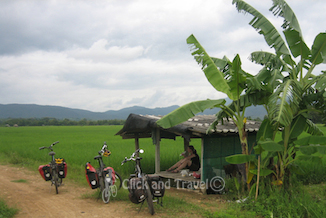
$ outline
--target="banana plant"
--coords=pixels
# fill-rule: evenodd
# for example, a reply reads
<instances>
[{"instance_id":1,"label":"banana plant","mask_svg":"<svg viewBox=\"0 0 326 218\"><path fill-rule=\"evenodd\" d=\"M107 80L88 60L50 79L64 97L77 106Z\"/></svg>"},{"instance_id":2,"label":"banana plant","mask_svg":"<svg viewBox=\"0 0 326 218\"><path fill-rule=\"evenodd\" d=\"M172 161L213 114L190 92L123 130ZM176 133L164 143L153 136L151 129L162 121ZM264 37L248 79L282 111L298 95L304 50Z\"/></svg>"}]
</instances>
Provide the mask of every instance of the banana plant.
<instances>
[{"instance_id":1,"label":"banana plant","mask_svg":"<svg viewBox=\"0 0 326 218\"><path fill-rule=\"evenodd\" d=\"M269 46L274 49L275 54L262 51L253 52L250 57L251 61L264 66L259 73L260 78L266 78L261 80L266 90L273 91L265 105L273 134L270 139L275 140L275 135L278 131L282 131L282 141L275 143L274 147L282 146L282 151L275 151L277 161L278 179L282 182L297 150L294 142L301 133L305 131L313 135L318 135L322 134L318 127L307 119L308 105L313 102L302 101L305 99L314 99L312 96L316 94L316 89L324 93L326 86L325 72L317 76L312 74L316 66L326 62L326 33L320 33L316 36L311 49L307 46L303 39L303 35L298 21L294 13L288 4L283 0L273 0L273 6L269 9L275 16L282 17L284 20L282 27L285 40L269 20L253 7L242 0L232 0L238 11L251 14L254 18L248 23L262 35ZM258 139L265 142L268 138Z\"/></svg>"},{"instance_id":2,"label":"banana plant","mask_svg":"<svg viewBox=\"0 0 326 218\"><path fill-rule=\"evenodd\" d=\"M201 67L207 79L210 83L217 91L225 93L234 102L232 106L225 106L225 100L215 101L209 99L191 103L184 105L158 120L157 124L164 128L169 128L185 121L192 117L197 113L213 107L219 107L229 118L233 120L239 131L239 137L242 148L242 154L248 155L248 144L245 129L246 120L244 115L246 107L251 106L253 101L257 101L261 100L264 92L264 90L257 78L246 72L241 67L241 61L239 55L236 55L232 62L226 57L223 57L222 59L210 57L194 36L190 35L187 39L187 42L191 47L192 54L197 62ZM208 134L211 129L215 129L218 121L217 118L207 130ZM242 92L250 92L251 95L241 96ZM246 172L248 172L248 165L246 165Z\"/></svg>"}]
</instances>

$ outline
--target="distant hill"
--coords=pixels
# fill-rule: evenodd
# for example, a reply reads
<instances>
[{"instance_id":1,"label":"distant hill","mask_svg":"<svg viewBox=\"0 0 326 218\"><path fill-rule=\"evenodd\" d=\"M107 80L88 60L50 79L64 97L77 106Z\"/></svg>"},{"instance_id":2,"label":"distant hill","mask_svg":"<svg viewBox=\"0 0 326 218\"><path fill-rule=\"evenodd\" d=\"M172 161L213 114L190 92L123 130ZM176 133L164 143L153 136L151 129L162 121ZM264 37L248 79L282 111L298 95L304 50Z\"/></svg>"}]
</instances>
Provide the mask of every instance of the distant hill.
<instances>
[{"instance_id":1,"label":"distant hill","mask_svg":"<svg viewBox=\"0 0 326 218\"><path fill-rule=\"evenodd\" d=\"M152 109L143 107L137 106L130 107L119 110L111 110L104 112L94 112L86 110L76 109L58 106L50 106L31 104L0 104L0 119L15 118L42 118L47 117L59 119L64 119L79 120L83 119L92 120L100 120L127 119L130 113L138 114L151 115L165 115L178 108L179 106L175 105L167 107L157 108ZM264 108L260 106L255 107L250 107L246 112L246 116L251 116L253 119L258 117L262 119L266 113ZM200 114L213 114L217 113L219 109L213 109L211 110L207 110Z\"/></svg>"}]
</instances>

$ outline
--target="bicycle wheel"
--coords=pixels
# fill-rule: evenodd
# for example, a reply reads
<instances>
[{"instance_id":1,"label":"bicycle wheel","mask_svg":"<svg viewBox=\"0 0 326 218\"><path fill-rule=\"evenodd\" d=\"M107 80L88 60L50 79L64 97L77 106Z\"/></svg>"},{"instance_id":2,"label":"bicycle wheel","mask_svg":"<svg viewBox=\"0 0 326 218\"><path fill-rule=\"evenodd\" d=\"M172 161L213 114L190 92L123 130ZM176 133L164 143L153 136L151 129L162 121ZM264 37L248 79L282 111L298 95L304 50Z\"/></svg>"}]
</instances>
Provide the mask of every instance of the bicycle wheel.
<instances>
[{"instance_id":1,"label":"bicycle wheel","mask_svg":"<svg viewBox=\"0 0 326 218\"><path fill-rule=\"evenodd\" d=\"M57 195L58 193L58 188L59 184L57 183L59 183L58 179L58 175L56 171L57 170L52 170L52 176L53 184L55 185L56 193Z\"/></svg>"},{"instance_id":2,"label":"bicycle wheel","mask_svg":"<svg viewBox=\"0 0 326 218\"><path fill-rule=\"evenodd\" d=\"M153 215L155 213L154 210L153 199L150 188L147 181L146 180L145 185L147 196L147 198L146 198L150 214Z\"/></svg>"},{"instance_id":3,"label":"bicycle wheel","mask_svg":"<svg viewBox=\"0 0 326 218\"><path fill-rule=\"evenodd\" d=\"M116 197L117 196L117 192L118 190L116 185L112 185L111 187L110 185L110 193L112 197Z\"/></svg>"},{"instance_id":4,"label":"bicycle wheel","mask_svg":"<svg viewBox=\"0 0 326 218\"><path fill-rule=\"evenodd\" d=\"M101 193L105 188L105 181L104 180L106 179L101 176L99 176L99 186Z\"/></svg>"},{"instance_id":5,"label":"bicycle wheel","mask_svg":"<svg viewBox=\"0 0 326 218\"><path fill-rule=\"evenodd\" d=\"M108 187L109 188L104 188L104 190L102 192L102 199L104 203L109 203L110 198L111 194L110 192L110 188Z\"/></svg>"},{"instance_id":6,"label":"bicycle wheel","mask_svg":"<svg viewBox=\"0 0 326 218\"><path fill-rule=\"evenodd\" d=\"M118 190L121 189L123 180L122 179L120 175L116 172L115 173L115 185L116 185Z\"/></svg>"}]
</instances>

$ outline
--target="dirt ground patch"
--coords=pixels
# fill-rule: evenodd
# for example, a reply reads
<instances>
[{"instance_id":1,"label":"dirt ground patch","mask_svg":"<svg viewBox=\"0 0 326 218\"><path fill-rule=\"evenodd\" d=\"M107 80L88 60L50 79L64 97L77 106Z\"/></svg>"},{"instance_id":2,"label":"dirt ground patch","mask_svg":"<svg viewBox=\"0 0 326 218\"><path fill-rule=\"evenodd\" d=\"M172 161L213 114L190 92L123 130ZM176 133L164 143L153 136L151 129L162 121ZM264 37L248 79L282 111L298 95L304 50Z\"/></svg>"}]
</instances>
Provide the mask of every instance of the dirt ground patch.
<instances>
[{"instance_id":1,"label":"dirt ground patch","mask_svg":"<svg viewBox=\"0 0 326 218\"><path fill-rule=\"evenodd\" d=\"M82 187L68 181L64 186L59 187L59 194L55 194L55 190L53 186L51 187L49 182L45 182L37 172L30 171L25 168L6 165L0 165L0 197L4 199L8 205L19 209L18 214L14 217L19 218L38 218L65 217L69 218L80 217L150 217L147 207L142 209L139 214L131 202L119 201L112 200L108 204L104 204L101 200L82 198L82 195L95 193L88 187ZM197 194L187 191L174 189L169 190L167 194L189 200L194 203L205 206L215 200L218 205L223 205L223 201L217 196ZM163 214L155 214L156 217L167 216ZM28 182L17 182L17 180L25 180ZM212 207L213 211L217 209Z\"/></svg>"}]
</instances>

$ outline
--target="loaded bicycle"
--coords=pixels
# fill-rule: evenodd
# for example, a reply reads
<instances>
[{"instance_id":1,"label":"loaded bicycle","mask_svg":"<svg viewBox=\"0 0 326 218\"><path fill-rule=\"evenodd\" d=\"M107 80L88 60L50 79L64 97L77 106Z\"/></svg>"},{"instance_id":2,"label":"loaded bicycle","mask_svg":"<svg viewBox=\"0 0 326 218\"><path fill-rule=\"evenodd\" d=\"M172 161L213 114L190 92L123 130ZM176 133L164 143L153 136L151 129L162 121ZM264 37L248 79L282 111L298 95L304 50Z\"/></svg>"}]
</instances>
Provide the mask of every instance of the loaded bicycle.
<instances>
[{"instance_id":1,"label":"loaded bicycle","mask_svg":"<svg viewBox=\"0 0 326 218\"><path fill-rule=\"evenodd\" d=\"M67 165L64 159L62 158L55 158L55 154L56 154L53 150L53 146L60 142L58 141L57 141L53 143L48 147L43 146L38 149L40 150L44 149L48 149L51 151L48 153L51 157L51 162L48 164L44 165L40 165L38 169L42 177L45 181L51 181L51 186L53 185L55 186L56 194L58 194L58 187L62 185L62 179L66 177L67 173Z\"/></svg>"},{"instance_id":2,"label":"loaded bicycle","mask_svg":"<svg viewBox=\"0 0 326 218\"><path fill-rule=\"evenodd\" d=\"M104 203L108 203L110 199L111 196L115 197L117 194L118 188L119 190L122 186L122 180L120 175L111 167L106 167L106 166L103 161L102 156L107 157L111 155L111 152L107 149L107 145L105 141L104 144L101 149L102 150L98 151L98 155L93 158L99 162L99 168L95 169L91 164L90 162L87 162L85 168L86 174L86 178L91 188L94 189L99 188L100 190L100 194Z\"/></svg>"},{"instance_id":3,"label":"loaded bicycle","mask_svg":"<svg viewBox=\"0 0 326 218\"><path fill-rule=\"evenodd\" d=\"M137 149L131 156L130 158L125 157L121 164L122 165L129 161L135 161L135 173L130 175L128 182L129 197L130 201L136 204L142 203L140 208L138 212L140 211L143 204L146 199L148 206L149 212L152 216L155 213L154 208L154 202L156 202L162 206L162 199L164 195L165 189L164 183L159 176L149 175L143 173L141 166L140 161L143 157L138 157L139 153L144 153L144 149Z\"/></svg>"}]
</instances>

